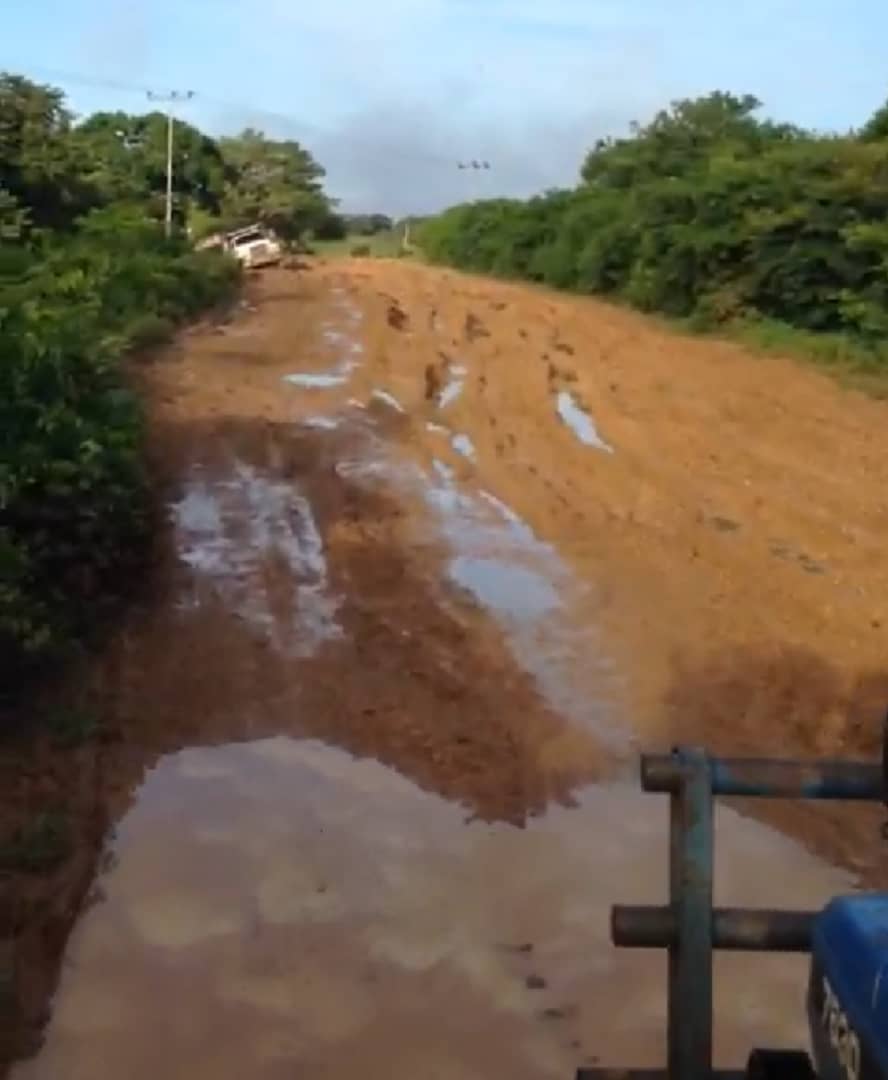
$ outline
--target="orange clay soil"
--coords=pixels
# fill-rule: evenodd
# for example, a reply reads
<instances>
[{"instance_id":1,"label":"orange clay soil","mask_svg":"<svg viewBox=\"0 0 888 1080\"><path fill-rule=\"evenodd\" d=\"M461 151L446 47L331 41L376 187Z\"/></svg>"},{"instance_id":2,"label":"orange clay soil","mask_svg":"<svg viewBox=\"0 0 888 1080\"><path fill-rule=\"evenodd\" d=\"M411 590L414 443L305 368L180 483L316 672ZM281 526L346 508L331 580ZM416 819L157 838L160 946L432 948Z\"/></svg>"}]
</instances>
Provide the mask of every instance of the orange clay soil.
<instances>
[{"instance_id":1,"label":"orange clay soil","mask_svg":"<svg viewBox=\"0 0 888 1080\"><path fill-rule=\"evenodd\" d=\"M589 670L587 694L619 697L618 722L638 745L655 748L690 739L723 753L872 756L888 692L888 563L881 546L888 522L888 431L886 407L793 362L754 356L732 346L679 336L640 316L599 303L400 261L348 260L266 273L248 284L248 302L226 323L200 325L132 375L149 405L151 458L165 520L147 589L78 690L102 722L102 737L72 752L42 741L7 744L0 758L2 821L7 832L46 808L68 815L73 856L46 877L10 870L0 877L0 990L11 972L17 1015L4 1044L8 1055L33 1045L66 931L83 897L104 827L125 809L146 768L175 749L283 734L313 737L392 766L420 787L465 805L468 815L518 824L614 767L614 755L593 732L558 712L511 650L499 623L447 579L448 550L418 490L365 484L342 464L367 461L383 447L387 462L427 468L434 458L452 471L460 491L494 495L558 552L576 584L594 587L575 610L597 624L622 678L619 694ZM323 548L326 588L337 597L336 630L306 648L300 613L306 583L254 527L287 531L289 486L308 502ZM872 877L881 873L874 812L817 812L784 805L769 817L816 848ZM185 560L172 509L197 482L217 500L226 552L238 552L227 584L208 586ZM585 445L555 411L565 391L591 418L608 449ZM333 372L343 380L316 391L285 384L285 374ZM257 509L256 476L272 503ZM253 610L261 610L268 634L256 632ZM372 397L374 389L392 395L401 408Z\"/></svg>"}]
</instances>

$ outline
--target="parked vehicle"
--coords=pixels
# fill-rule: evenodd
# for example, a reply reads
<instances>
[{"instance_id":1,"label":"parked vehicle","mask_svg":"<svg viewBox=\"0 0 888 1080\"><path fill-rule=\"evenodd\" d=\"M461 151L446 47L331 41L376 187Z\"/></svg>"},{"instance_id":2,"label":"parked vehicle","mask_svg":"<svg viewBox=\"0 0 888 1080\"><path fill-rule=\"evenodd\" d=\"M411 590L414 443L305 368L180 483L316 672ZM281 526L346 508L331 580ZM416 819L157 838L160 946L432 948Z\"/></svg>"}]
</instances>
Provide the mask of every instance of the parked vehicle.
<instances>
[{"instance_id":1,"label":"parked vehicle","mask_svg":"<svg viewBox=\"0 0 888 1080\"><path fill-rule=\"evenodd\" d=\"M270 231L259 225L255 225L227 234L224 246L249 269L278 264L282 257L281 245Z\"/></svg>"}]
</instances>

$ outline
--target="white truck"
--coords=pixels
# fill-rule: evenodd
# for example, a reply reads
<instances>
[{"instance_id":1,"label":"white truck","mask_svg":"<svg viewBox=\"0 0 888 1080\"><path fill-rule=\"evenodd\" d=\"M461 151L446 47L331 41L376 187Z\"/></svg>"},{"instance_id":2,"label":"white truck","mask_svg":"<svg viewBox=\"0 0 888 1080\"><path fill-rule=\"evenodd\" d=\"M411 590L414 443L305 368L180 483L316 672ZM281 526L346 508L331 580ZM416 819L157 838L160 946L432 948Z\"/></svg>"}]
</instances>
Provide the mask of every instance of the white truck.
<instances>
[{"instance_id":1,"label":"white truck","mask_svg":"<svg viewBox=\"0 0 888 1080\"><path fill-rule=\"evenodd\" d=\"M280 263L282 256L282 247L273 234L267 229L257 224L226 234L224 241L224 248L235 256L247 269L251 269Z\"/></svg>"}]
</instances>

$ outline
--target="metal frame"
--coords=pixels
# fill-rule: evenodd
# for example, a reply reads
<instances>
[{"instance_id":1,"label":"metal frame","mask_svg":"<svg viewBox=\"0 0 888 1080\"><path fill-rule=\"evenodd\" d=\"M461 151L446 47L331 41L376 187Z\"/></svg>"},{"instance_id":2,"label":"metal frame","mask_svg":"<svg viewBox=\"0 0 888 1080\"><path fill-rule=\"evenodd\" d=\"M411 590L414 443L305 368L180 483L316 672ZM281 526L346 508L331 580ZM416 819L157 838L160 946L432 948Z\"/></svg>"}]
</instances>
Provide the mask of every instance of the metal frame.
<instances>
[{"instance_id":1,"label":"metal frame","mask_svg":"<svg viewBox=\"0 0 888 1080\"><path fill-rule=\"evenodd\" d=\"M641 784L644 791L670 795L669 905L663 906L614 906L611 915L611 937L614 945L632 948L667 948L669 957L668 974L667 1066L666 1070L579 1069L576 1080L726 1080L747 1075L743 1073L712 1070L712 950L809 952L815 912L713 908L713 796L883 801L886 793L884 765L864 762L733 759L715 759L699 748L678 748L668 755L644 755L641 762Z\"/></svg>"}]
</instances>

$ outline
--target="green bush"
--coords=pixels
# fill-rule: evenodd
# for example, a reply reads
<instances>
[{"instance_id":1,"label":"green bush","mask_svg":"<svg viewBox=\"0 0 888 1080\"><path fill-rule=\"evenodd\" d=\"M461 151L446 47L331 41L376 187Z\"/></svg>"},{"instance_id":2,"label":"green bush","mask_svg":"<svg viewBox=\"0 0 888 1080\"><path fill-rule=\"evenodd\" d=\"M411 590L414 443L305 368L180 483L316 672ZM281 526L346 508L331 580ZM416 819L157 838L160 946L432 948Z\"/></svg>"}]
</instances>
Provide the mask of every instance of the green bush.
<instances>
[{"instance_id":1,"label":"green bush","mask_svg":"<svg viewBox=\"0 0 888 1080\"><path fill-rule=\"evenodd\" d=\"M148 499L141 452L141 418L136 399L126 388L119 364L124 349L161 340L176 324L212 302L222 300L236 287L238 272L234 263L212 253L196 254L165 240L155 224L130 211L102 211L92 212L65 242L47 239L16 272L0 273L0 671L0 693L14 690L34 667L59 654L90 631L108 600L144 555L148 521Z\"/></svg>"},{"instance_id":2,"label":"green bush","mask_svg":"<svg viewBox=\"0 0 888 1080\"><path fill-rule=\"evenodd\" d=\"M756 99L716 93L697 100L677 102L623 139L601 140L587 156L576 190L551 192L526 201L498 199L453 207L421 226L417 241L429 259L467 269L542 282L556 287L616 296L641 309L684 319L703 329L758 320L829 338L823 353L845 355L881 357L885 351L877 347L888 330L888 105L858 135L821 136L756 118Z\"/></svg>"}]
</instances>

